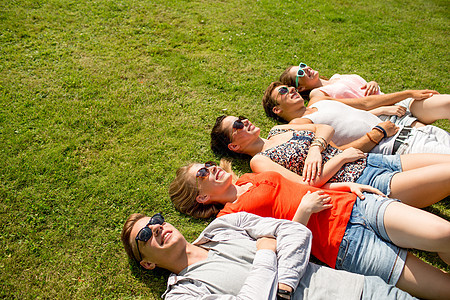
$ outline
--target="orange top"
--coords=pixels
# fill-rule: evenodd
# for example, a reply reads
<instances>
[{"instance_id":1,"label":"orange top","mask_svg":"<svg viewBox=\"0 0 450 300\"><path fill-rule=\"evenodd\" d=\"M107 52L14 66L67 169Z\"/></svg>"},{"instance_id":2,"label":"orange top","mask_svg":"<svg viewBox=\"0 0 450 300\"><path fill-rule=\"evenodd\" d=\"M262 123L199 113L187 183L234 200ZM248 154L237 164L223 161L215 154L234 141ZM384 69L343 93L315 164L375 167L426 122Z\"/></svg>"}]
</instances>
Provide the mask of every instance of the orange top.
<instances>
[{"instance_id":1,"label":"orange top","mask_svg":"<svg viewBox=\"0 0 450 300\"><path fill-rule=\"evenodd\" d=\"M303 196L309 191L313 192L321 189L291 181L287 179L277 172L264 172L257 174L253 173L245 174L235 183L239 185L250 183L254 184L243 194L234 203L227 203L217 216L218 217L226 214L244 211L265 217L271 217L292 220ZM334 268L340 244L346 229L356 197L353 193L328 190L324 191L330 195L333 207L318 213L312 214L307 225L311 231L313 236L311 253L318 259L330 266Z\"/></svg>"}]
</instances>

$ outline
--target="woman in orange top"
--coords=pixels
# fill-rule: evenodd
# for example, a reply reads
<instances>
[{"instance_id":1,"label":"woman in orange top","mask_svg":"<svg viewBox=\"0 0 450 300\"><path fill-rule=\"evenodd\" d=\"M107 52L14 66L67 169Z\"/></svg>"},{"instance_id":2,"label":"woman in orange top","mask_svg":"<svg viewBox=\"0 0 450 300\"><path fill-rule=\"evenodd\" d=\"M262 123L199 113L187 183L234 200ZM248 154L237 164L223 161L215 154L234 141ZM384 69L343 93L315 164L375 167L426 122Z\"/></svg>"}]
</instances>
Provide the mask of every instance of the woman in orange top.
<instances>
[{"instance_id":1,"label":"woman in orange top","mask_svg":"<svg viewBox=\"0 0 450 300\"><path fill-rule=\"evenodd\" d=\"M288 180L276 172L266 172L258 174L245 174L234 183L233 175L211 162L203 164L193 164L180 168L169 190L172 201L177 209L192 216L206 218L241 211L245 211L259 215L292 220L294 217L309 227L313 234L312 254L332 267L366 275L376 275L417 297L450 297L450 278L444 272L421 261L403 248L416 248L421 250L438 252L442 259L448 263L450 259L449 241L450 237L450 223L434 215L391 199L370 193L365 191L376 192L373 188L352 183L335 183L327 184L326 188L339 190L325 192L313 187ZM355 193L346 193L341 191L351 191Z\"/></svg>"}]
</instances>

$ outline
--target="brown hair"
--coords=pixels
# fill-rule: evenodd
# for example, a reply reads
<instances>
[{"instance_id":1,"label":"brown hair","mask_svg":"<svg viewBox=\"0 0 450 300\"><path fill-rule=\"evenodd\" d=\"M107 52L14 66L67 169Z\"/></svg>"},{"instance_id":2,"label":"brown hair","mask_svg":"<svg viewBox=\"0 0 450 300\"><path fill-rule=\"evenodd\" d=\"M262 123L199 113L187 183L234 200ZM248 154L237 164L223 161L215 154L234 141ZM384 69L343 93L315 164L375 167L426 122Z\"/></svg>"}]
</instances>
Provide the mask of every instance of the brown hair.
<instances>
[{"instance_id":1,"label":"brown hair","mask_svg":"<svg viewBox=\"0 0 450 300\"><path fill-rule=\"evenodd\" d=\"M178 169L175 178L169 187L169 195L173 204L174 204L175 208L181 212L196 218L209 218L215 216L224 205L218 204L204 204L197 202L196 197L200 194L194 177L189 174L189 170L195 164L189 164Z\"/></svg>"},{"instance_id":2,"label":"brown hair","mask_svg":"<svg viewBox=\"0 0 450 300\"><path fill-rule=\"evenodd\" d=\"M295 66L289 66L280 76L279 81L288 86L289 87L295 87L295 76L291 76L290 73L291 68ZM307 101L311 100L310 99L310 94L311 90L304 90L300 92L301 97ZM330 79L324 76L319 76L320 79L328 80Z\"/></svg>"},{"instance_id":3,"label":"brown hair","mask_svg":"<svg viewBox=\"0 0 450 300\"><path fill-rule=\"evenodd\" d=\"M211 138L211 142L210 144L211 150L215 153L219 155L236 156L236 153L229 149L228 144L232 143L230 138L227 134L222 127L223 120L228 116L222 115L217 118L215 123L210 134Z\"/></svg>"},{"instance_id":4,"label":"brown hair","mask_svg":"<svg viewBox=\"0 0 450 300\"><path fill-rule=\"evenodd\" d=\"M275 81L270 84L265 91L264 96L263 94L262 104L264 108L265 112L267 116L276 120L280 122L282 122L286 123L286 121L281 117L273 112L273 108L278 105L277 101L272 97L272 94L275 89L279 86L283 85L283 83L279 81Z\"/></svg>"},{"instance_id":5,"label":"brown hair","mask_svg":"<svg viewBox=\"0 0 450 300\"><path fill-rule=\"evenodd\" d=\"M295 87L295 75L293 78L290 74L290 70L295 66L291 66L284 70L284 71L281 75L279 79L280 82L289 87L291 87L289 86Z\"/></svg>"},{"instance_id":6,"label":"brown hair","mask_svg":"<svg viewBox=\"0 0 450 300\"><path fill-rule=\"evenodd\" d=\"M121 234L121 239L124 247L127 254L130 259L138 264L140 263L136 257L134 251L138 252L137 247L135 250L135 246L132 242L130 245L130 237L132 229L136 222L145 217L147 217L145 215L137 213L136 213L129 216L124 225Z\"/></svg>"}]
</instances>

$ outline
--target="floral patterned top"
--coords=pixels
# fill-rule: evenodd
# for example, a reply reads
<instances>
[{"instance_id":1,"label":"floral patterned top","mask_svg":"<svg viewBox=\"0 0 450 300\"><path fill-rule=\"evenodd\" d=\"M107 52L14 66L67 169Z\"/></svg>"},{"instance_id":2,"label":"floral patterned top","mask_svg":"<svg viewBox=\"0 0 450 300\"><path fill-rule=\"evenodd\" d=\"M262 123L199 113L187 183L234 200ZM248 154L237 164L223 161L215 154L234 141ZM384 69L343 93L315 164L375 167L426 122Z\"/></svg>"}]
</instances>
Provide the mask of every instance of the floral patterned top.
<instances>
[{"instance_id":1,"label":"floral patterned top","mask_svg":"<svg viewBox=\"0 0 450 300\"><path fill-rule=\"evenodd\" d=\"M311 131L287 129L273 129L269 132L268 139L269 139L273 136L289 131L293 131L293 136L291 139L284 143L259 153L257 153L270 158L273 161L291 171L301 175L304 166L304 162L307 156L310 145L315 136L314 132ZM367 164L366 158L344 164L328 182L354 182L359 178ZM322 164L324 164L333 157L334 157L343 151L331 146L328 146L322 153Z\"/></svg>"}]
</instances>

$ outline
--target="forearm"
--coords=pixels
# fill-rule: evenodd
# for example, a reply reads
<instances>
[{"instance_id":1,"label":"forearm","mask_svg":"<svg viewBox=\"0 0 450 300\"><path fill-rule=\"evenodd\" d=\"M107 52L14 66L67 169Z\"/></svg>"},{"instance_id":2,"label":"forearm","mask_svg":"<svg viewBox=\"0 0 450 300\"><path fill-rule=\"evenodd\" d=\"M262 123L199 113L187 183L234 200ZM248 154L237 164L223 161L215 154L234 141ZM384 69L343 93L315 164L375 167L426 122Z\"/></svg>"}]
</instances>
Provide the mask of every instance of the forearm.
<instances>
[{"instance_id":1,"label":"forearm","mask_svg":"<svg viewBox=\"0 0 450 300\"><path fill-rule=\"evenodd\" d=\"M315 124L316 130L315 129L315 134L316 138L320 137L324 139L325 139L326 143L329 144L333 136L335 131L334 128L328 125L319 124Z\"/></svg>"},{"instance_id":2,"label":"forearm","mask_svg":"<svg viewBox=\"0 0 450 300\"><path fill-rule=\"evenodd\" d=\"M392 105L413 95L410 90L403 91L389 94L373 95L360 98L351 98L339 99L338 101L358 109L369 110L377 108L383 106ZM332 99L335 100L337 99Z\"/></svg>"},{"instance_id":3,"label":"forearm","mask_svg":"<svg viewBox=\"0 0 450 300\"><path fill-rule=\"evenodd\" d=\"M277 256L273 251L264 249L257 251L250 271L242 287L237 295L215 294L211 294L206 285L205 285L199 281L194 281L189 283L177 284L172 285L169 292L165 295L165 299L176 300L182 300L199 299L205 297L209 299L265 299L271 299L270 297L276 294L278 288L277 265Z\"/></svg>"},{"instance_id":4,"label":"forearm","mask_svg":"<svg viewBox=\"0 0 450 300\"><path fill-rule=\"evenodd\" d=\"M342 159L341 155L337 155L325 163L323 167L322 174L309 182L309 185L317 187L320 187L327 183L339 170L346 162L346 161Z\"/></svg>"},{"instance_id":5,"label":"forearm","mask_svg":"<svg viewBox=\"0 0 450 300\"><path fill-rule=\"evenodd\" d=\"M374 109L369 110L370 113L376 116L379 116L385 114L385 112L384 107L386 106L381 106L383 107L379 107Z\"/></svg>"},{"instance_id":6,"label":"forearm","mask_svg":"<svg viewBox=\"0 0 450 300\"><path fill-rule=\"evenodd\" d=\"M327 183L324 185L323 186L324 189L326 189L338 191L343 191L348 192L351 190L348 183L346 182L335 182L331 183Z\"/></svg>"},{"instance_id":7,"label":"forearm","mask_svg":"<svg viewBox=\"0 0 450 300\"><path fill-rule=\"evenodd\" d=\"M373 129L367 134L352 142L338 147L339 149L344 150L348 148L353 147L359 149L365 153L367 153L371 151L383 138L384 137L383 133L378 130L374 129Z\"/></svg>"},{"instance_id":8,"label":"forearm","mask_svg":"<svg viewBox=\"0 0 450 300\"><path fill-rule=\"evenodd\" d=\"M306 226L312 213L310 212L306 212L300 205L299 209L297 209L296 213L293 218L292 221L300 223Z\"/></svg>"}]
</instances>

